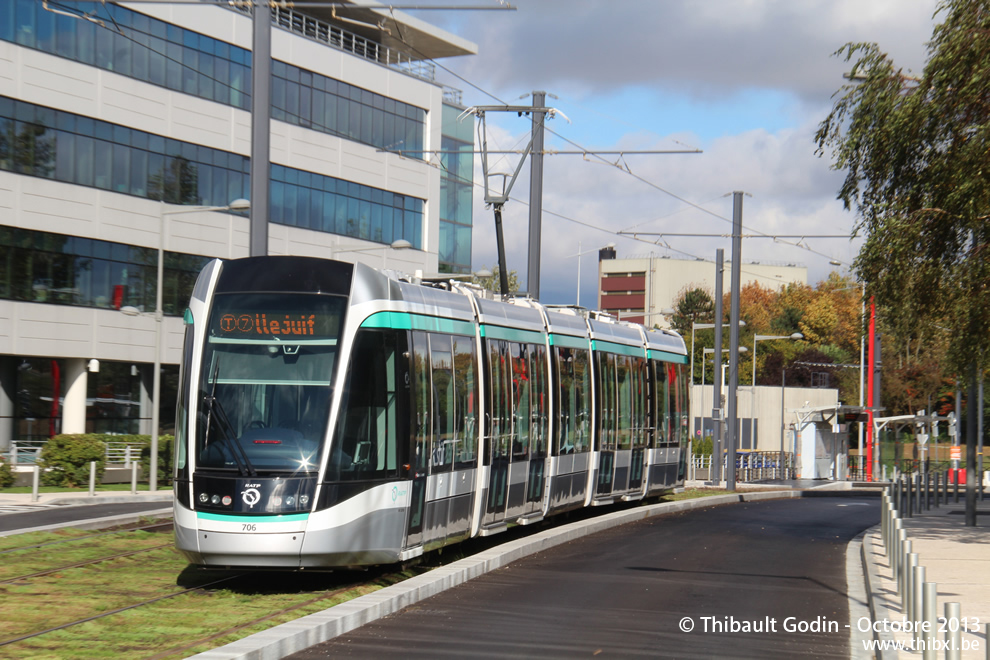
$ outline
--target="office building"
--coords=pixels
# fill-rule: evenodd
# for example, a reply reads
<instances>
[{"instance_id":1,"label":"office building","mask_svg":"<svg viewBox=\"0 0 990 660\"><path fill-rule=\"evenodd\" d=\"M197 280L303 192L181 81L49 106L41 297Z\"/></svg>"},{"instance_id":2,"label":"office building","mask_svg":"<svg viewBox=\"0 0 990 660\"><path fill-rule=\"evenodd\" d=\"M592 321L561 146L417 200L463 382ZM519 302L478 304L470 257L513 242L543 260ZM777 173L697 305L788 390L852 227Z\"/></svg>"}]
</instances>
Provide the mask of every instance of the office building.
<instances>
[{"instance_id":1,"label":"office building","mask_svg":"<svg viewBox=\"0 0 990 660\"><path fill-rule=\"evenodd\" d=\"M164 248L162 347L161 432L171 432L185 307L197 273L209 259L249 256L249 220L241 201L249 197L253 20L244 10L212 4L75 2L58 4L29 0L0 2L0 453L14 442L41 441L56 433L149 433L155 341L158 249ZM460 93L435 82L433 59L476 53L476 45L405 14L359 6L312 8L271 8L271 156L268 253L340 258L410 272L465 272L470 271L472 122L458 122ZM407 250L389 248L398 239L412 245Z\"/></svg>"}]
</instances>

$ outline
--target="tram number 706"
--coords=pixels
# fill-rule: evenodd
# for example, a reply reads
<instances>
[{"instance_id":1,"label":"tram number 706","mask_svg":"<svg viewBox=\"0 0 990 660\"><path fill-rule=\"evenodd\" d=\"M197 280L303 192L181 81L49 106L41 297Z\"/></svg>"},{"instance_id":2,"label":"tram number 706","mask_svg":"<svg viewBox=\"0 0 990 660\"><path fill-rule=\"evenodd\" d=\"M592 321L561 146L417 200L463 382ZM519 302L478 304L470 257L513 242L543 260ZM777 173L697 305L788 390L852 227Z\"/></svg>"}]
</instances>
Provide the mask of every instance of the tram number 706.
<instances>
[{"instance_id":1,"label":"tram number 706","mask_svg":"<svg viewBox=\"0 0 990 660\"><path fill-rule=\"evenodd\" d=\"M247 532L253 532L257 531L257 529L256 524L255 524L246 523L242 524L242 531Z\"/></svg>"}]
</instances>

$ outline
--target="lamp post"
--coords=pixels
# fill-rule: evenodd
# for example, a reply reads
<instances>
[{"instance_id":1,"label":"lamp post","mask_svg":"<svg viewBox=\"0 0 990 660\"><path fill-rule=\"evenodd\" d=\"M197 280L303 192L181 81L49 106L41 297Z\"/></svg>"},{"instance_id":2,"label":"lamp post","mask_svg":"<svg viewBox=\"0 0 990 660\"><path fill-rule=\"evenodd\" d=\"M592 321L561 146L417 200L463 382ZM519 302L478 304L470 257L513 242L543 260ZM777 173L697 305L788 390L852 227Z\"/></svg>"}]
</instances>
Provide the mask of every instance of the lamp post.
<instances>
[{"instance_id":1,"label":"lamp post","mask_svg":"<svg viewBox=\"0 0 990 660\"><path fill-rule=\"evenodd\" d=\"M160 205L159 232L157 259L156 299L154 316L156 325L155 337L152 395L152 404L149 489L150 493L157 491L158 448L160 416L161 376L161 354L163 311L163 263L166 216L200 212L223 211L242 211L250 209L250 202L245 199L237 199L225 206L207 206L185 207L170 211L165 210L167 205L163 200ZM136 307L126 306L119 309L122 313L133 316L141 313Z\"/></svg>"},{"instance_id":2,"label":"lamp post","mask_svg":"<svg viewBox=\"0 0 990 660\"><path fill-rule=\"evenodd\" d=\"M577 285L576 306L580 308L581 267L581 256L598 251L602 248L597 248L585 251L581 251L581 242L579 242L579 249L577 254L567 256L572 257L577 257ZM602 247L611 249L615 247L615 243L609 243Z\"/></svg>"},{"instance_id":3,"label":"lamp post","mask_svg":"<svg viewBox=\"0 0 990 660\"><path fill-rule=\"evenodd\" d=\"M753 365L751 387L751 440L754 448L758 447L758 443L756 443L755 424L755 406L756 384L755 380L756 376L757 354L757 342L760 341L785 339L796 340L800 340L804 338L802 333L797 332L786 336L780 335L776 336L762 335L754 335L753 356Z\"/></svg>"},{"instance_id":4,"label":"lamp post","mask_svg":"<svg viewBox=\"0 0 990 660\"><path fill-rule=\"evenodd\" d=\"M692 322L691 347L691 357L690 361L691 379L691 384L694 385L693 374L694 353L695 343L695 330L700 329L713 329L717 326L713 323L700 323ZM739 327L745 327L745 321L741 320L739 322ZM724 352L729 349L724 349L723 352ZM713 350L710 352L714 352L714 348Z\"/></svg>"},{"instance_id":5,"label":"lamp post","mask_svg":"<svg viewBox=\"0 0 990 660\"><path fill-rule=\"evenodd\" d=\"M382 269L384 270L387 265L387 255L389 249L400 250L410 249L414 246L408 240L402 239L398 239L387 245L365 246L342 246L331 247L330 255L332 259L335 253L342 253L346 252L351 253L365 252L383 249L383 262Z\"/></svg>"}]
</instances>

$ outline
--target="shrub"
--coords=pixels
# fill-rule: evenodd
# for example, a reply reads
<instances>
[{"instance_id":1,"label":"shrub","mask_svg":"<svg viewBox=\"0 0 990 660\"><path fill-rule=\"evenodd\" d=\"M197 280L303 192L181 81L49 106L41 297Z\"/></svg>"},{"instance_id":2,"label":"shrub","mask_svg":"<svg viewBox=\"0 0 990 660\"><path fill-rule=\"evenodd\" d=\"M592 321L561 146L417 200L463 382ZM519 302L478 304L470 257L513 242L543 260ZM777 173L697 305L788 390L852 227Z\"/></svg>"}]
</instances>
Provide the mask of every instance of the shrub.
<instances>
[{"instance_id":1,"label":"shrub","mask_svg":"<svg viewBox=\"0 0 990 660\"><path fill-rule=\"evenodd\" d=\"M16 480L10 464L1 457L0 458L0 488L6 488L12 486Z\"/></svg>"},{"instance_id":2,"label":"shrub","mask_svg":"<svg viewBox=\"0 0 990 660\"><path fill-rule=\"evenodd\" d=\"M105 445L98 436L91 434L78 434L72 435L65 434L53 436L43 447L38 465L42 468L41 483L46 486L73 487L80 487L89 483L90 469L90 462L96 461L96 481L100 483L105 467Z\"/></svg>"}]
</instances>

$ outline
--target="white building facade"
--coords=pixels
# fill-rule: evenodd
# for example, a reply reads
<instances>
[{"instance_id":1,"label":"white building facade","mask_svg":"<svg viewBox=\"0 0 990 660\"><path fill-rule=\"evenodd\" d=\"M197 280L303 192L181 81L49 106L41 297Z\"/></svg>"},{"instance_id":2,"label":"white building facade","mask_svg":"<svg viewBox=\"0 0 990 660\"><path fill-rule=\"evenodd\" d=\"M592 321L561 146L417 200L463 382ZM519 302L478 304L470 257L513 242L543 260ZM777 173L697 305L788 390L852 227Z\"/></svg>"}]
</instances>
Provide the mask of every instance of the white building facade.
<instances>
[{"instance_id":1,"label":"white building facade","mask_svg":"<svg viewBox=\"0 0 990 660\"><path fill-rule=\"evenodd\" d=\"M170 433L183 331L182 315L198 270L210 259L249 256L249 221L245 212L199 211L199 207L225 207L249 196L252 19L242 12L217 5L73 2L68 16L33 0L0 2L0 453L14 441L43 440L58 432L150 433L150 388L156 331L157 248L164 248L161 431ZM271 206L268 218L268 253L338 258L412 272L466 272L470 271L472 124L457 124L459 93L433 81L430 58L476 53L475 45L409 16L358 7L302 11L285 9L272 12ZM407 240L411 249L392 250L390 243ZM444 151L442 168L427 153ZM121 308L137 308L143 315L125 316Z\"/></svg>"},{"instance_id":2,"label":"white building facade","mask_svg":"<svg viewBox=\"0 0 990 660\"><path fill-rule=\"evenodd\" d=\"M614 252L604 250L600 253L598 309L620 315L625 320L642 323L649 318L651 324L657 321L657 316L674 307L679 294L687 288L701 288L714 296L717 265L712 261L675 259L653 255L625 258L614 258ZM807 267L797 264L742 263L741 268L741 282L744 286L751 283L776 290L793 283L807 285ZM728 293L730 289L731 262L725 261L723 276L723 291Z\"/></svg>"}]
</instances>

